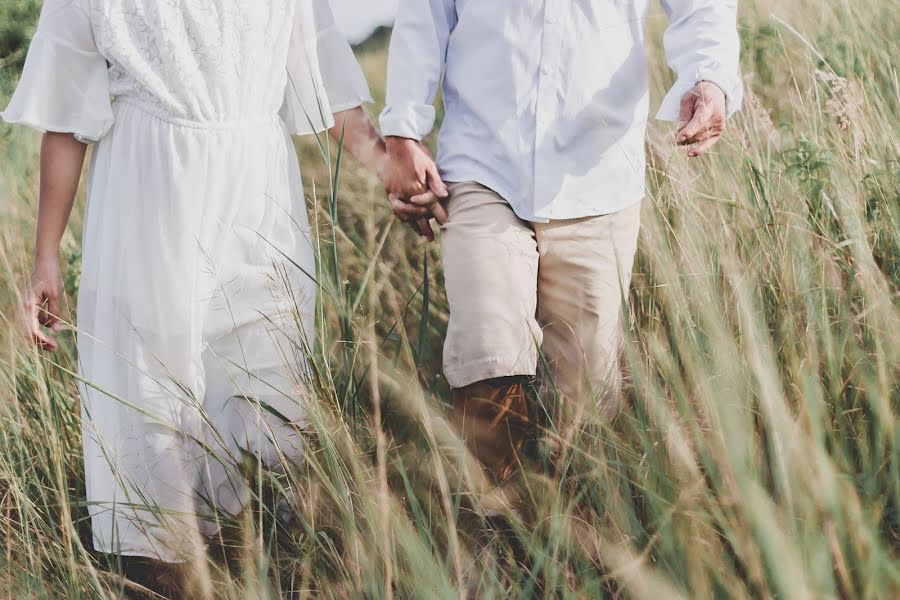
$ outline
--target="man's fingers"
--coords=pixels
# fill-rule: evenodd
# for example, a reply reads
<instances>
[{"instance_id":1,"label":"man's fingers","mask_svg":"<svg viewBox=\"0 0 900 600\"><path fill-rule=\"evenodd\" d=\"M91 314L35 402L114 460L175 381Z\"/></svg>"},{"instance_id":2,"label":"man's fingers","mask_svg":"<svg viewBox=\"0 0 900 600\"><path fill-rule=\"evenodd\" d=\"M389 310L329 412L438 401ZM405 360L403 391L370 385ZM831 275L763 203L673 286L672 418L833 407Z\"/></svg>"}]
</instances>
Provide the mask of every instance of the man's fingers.
<instances>
[{"instance_id":1,"label":"man's fingers","mask_svg":"<svg viewBox=\"0 0 900 600\"><path fill-rule=\"evenodd\" d=\"M721 137L721 132L710 137L688 152L688 156L692 158L698 157L706 153L718 142Z\"/></svg>"},{"instance_id":2,"label":"man's fingers","mask_svg":"<svg viewBox=\"0 0 900 600\"><path fill-rule=\"evenodd\" d=\"M689 92L682 96L680 103L679 119L677 126L679 135L684 128L693 118L696 101L698 97L695 93Z\"/></svg>"},{"instance_id":3,"label":"man's fingers","mask_svg":"<svg viewBox=\"0 0 900 600\"><path fill-rule=\"evenodd\" d=\"M702 103L699 103L691 119L677 134L677 140L678 144L683 145L690 144L695 136L702 131L708 128L707 117L707 112Z\"/></svg>"},{"instance_id":4,"label":"man's fingers","mask_svg":"<svg viewBox=\"0 0 900 600\"><path fill-rule=\"evenodd\" d=\"M702 131L701 131L691 139L691 144L700 144L712 138L722 136L723 131L720 127L712 126Z\"/></svg>"},{"instance_id":5,"label":"man's fingers","mask_svg":"<svg viewBox=\"0 0 900 600\"><path fill-rule=\"evenodd\" d=\"M428 189L427 183L427 179L423 179L422 181L417 181L409 185L403 189L402 196L403 198L407 198L412 196L419 195L425 193Z\"/></svg>"},{"instance_id":6,"label":"man's fingers","mask_svg":"<svg viewBox=\"0 0 900 600\"><path fill-rule=\"evenodd\" d=\"M720 135L724 130L724 119L718 115L710 108L704 108L697 111L694 117L682 131L678 133L677 141L679 145L690 145L702 142L714 135Z\"/></svg>"},{"instance_id":7,"label":"man's fingers","mask_svg":"<svg viewBox=\"0 0 900 600\"><path fill-rule=\"evenodd\" d=\"M432 214L439 225L442 226L447 224L449 220L449 216L443 203L438 201L437 203L433 204L431 210Z\"/></svg>"},{"instance_id":8,"label":"man's fingers","mask_svg":"<svg viewBox=\"0 0 900 600\"><path fill-rule=\"evenodd\" d=\"M713 82L707 81L701 81L692 89L684 94L681 99L678 128L675 137L677 144L684 146L705 145L699 153L705 152L712 145L706 145L707 141L716 139L724 132L727 108L727 99L723 90ZM690 152L691 156L696 156L697 147Z\"/></svg>"},{"instance_id":9,"label":"man's fingers","mask_svg":"<svg viewBox=\"0 0 900 600\"><path fill-rule=\"evenodd\" d=\"M427 171L428 173L428 185L431 192L432 192L440 198L445 198L449 196L449 191L440 176L436 165L432 162L428 167Z\"/></svg>"},{"instance_id":10,"label":"man's fingers","mask_svg":"<svg viewBox=\"0 0 900 600\"><path fill-rule=\"evenodd\" d=\"M386 190L389 195L394 195L400 198L407 198L412 196L421 194L428 190L428 174L425 168L414 165L412 165L407 172L408 174L400 179L394 186L386 186Z\"/></svg>"}]
</instances>

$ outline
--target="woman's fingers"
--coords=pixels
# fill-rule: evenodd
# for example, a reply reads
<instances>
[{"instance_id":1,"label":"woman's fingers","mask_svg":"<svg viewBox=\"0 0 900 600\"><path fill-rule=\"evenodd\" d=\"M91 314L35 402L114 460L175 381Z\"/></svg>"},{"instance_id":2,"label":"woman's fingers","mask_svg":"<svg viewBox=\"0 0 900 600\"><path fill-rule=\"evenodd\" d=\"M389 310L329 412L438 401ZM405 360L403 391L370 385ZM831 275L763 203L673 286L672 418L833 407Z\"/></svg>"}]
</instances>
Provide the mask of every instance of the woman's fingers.
<instances>
[{"instance_id":1,"label":"woman's fingers","mask_svg":"<svg viewBox=\"0 0 900 600\"><path fill-rule=\"evenodd\" d=\"M47 312L43 307L44 303L43 298L30 293L26 300L23 309L22 324L26 338L33 344L44 350L53 351L57 349L57 342L43 329L41 321L41 314Z\"/></svg>"},{"instance_id":2,"label":"woman's fingers","mask_svg":"<svg viewBox=\"0 0 900 600\"><path fill-rule=\"evenodd\" d=\"M46 327L52 327L59 323L59 302L57 296L44 292L40 298L38 308L38 320L40 324Z\"/></svg>"},{"instance_id":3,"label":"woman's fingers","mask_svg":"<svg viewBox=\"0 0 900 600\"><path fill-rule=\"evenodd\" d=\"M398 196L392 195L389 198L390 207L395 216L403 222L407 222L421 218L428 215L429 211L427 207L423 207L401 200Z\"/></svg>"},{"instance_id":4,"label":"woman's fingers","mask_svg":"<svg viewBox=\"0 0 900 600\"><path fill-rule=\"evenodd\" d=\"M31 340L33 344L38 346L40 349L51 352L55 351L57 348L57 342L39 327L32 332Z\"/></svg>"},{"instance_id":5,"label":"woman's fingers","mask_svg":"<svg viewBox=\"0 0 900 600\"><path fill-rule=\"evenodd\" d=\"M410 221L407 223L417 236L427 238L431 241L434 239L432 231L428 221L424 219L420 219L416 220Z\"/></svg>"},{"instance_id":6,"label":"woman's fingers","mask_svg":"<svg viewBox=\"0 0 900 600\"><path fill-rule=\"evenodd\" d=\"M428 219L420 219L413 224L414 228L420 236L425 237L429 242L433 242L435 238L433 230Z\"/></svg>"},{"instance_id":7,"label":"woman's fingers","mask_svg":"<svg viewBox=\"0 0 900 600\"><path fill-rule=\"evenodd\" d=\"M61 329L61 321L59 317L60 313L59 296L55 294L49 297L45 308L46 318L43 324L47 327L51 328L54 332L59 332Z\"/></svg>"}]
</instances>

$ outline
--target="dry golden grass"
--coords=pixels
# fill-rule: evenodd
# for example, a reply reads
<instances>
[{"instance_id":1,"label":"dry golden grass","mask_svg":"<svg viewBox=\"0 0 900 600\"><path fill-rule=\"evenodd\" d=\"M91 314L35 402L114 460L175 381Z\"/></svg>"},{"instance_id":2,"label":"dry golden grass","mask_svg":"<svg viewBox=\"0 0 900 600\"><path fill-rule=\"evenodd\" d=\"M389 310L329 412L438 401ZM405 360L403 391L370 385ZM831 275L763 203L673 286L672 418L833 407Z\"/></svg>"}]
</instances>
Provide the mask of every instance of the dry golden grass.
<instances>
[{"instance_id":1,"label":"dry golden grass","mask_svg":"<svg viewBox=\"0 0 900 600\"><path fill-rule=\"evenodd\" d=\"M591 414L545 427L543 445L527 476L527 511L503 529L490 528L484 517L485 500L468 482L461 446L442 416L447 389L440 376L440 342L447 318L437 246L426 246L391 220L377 181L345 160L335 196L330 193L334 162L324 160L311 139L298 142L315 230L321 245L322 314L314 384L317 396L306 469L282 477L256 470L262 492L252 510L229 522L228 564L213 560L207 582L220 598L332 597L397 597L888 598L900 597L900 468L897 420L900 343L897 302L900 287L900 201L898 43L900 16L894 4L875 0L774 2L747 0L740 11L748 101L712 157L689 163L672 145L666 127L651 124L649 190L634 284L627 355L629 406L612 425ZM0 127L0 269L0 340L0 592L11 598L116 598L122 583L86 545L77 407L71 338L57 357L38 356L13 334L14 307L27 273L36 194L36 135ZM649 24L655 98L670 80L658 43L665 21L656 15ZM79 212L65 241L70 300L77 284ZM361 56L376 97L383 98L384 51L376 49ZM288 527L273 517L270 491L284 489L299 517Z\"/></svg>"}]
</instances>

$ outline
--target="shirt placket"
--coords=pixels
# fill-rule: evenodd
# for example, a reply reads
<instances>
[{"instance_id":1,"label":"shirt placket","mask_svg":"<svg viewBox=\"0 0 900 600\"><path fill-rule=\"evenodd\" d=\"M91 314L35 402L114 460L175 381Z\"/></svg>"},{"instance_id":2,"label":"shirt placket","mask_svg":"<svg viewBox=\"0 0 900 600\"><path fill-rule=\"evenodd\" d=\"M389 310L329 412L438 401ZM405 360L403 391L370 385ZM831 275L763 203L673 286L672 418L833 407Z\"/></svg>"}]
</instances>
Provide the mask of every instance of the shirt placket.
<instances>
[{"instance_id":1,"label":"shirt placket","mask_svg":"<svg viewBox=\"0 0 900 600\"><path fill-rule=\"evenodd\" d=\"M563 6L568 0L545 0L541 26L543 31L538 80L536 111L534 162L533 168L534 180L532 195L532 214L539 219L553 219L556 190L552 190L552 145L548 140L559 109L559 87L561 83L561 46L565 33L563 29Z\"/></svg>"}]
</instances>

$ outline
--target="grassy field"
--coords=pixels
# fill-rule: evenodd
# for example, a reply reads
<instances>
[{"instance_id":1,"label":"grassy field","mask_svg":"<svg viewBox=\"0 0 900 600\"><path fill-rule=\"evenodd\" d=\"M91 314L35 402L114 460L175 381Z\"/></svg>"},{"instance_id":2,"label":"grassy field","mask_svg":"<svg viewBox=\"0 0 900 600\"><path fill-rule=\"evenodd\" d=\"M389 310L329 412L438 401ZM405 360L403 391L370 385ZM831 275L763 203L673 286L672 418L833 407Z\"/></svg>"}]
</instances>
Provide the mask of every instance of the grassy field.
<instances>
[{"instance_id":1,"label":"grassy field","mask_svg":"<svg viewBox=\"0 0 900 600\"><path fill-rule=\"evenodd\" d=\"M897 66L900 8L881 0L745 0L740 11L747 103L712 156L692 163L675 149L665 124L651 124L649 186L634 282L626 356L628 405L612 424L588 412L548 424L526 479L526 510L504 530L491 529L483 516L486 499L465 476L461 444L443 419L448 393L440 374L440 344L447 319L438 245L424 245L391 219L377 181L346 159L333 192L336 152L324 157L313 140L298 140L313 222L320 244L321 317L315 356L317 398L306 468L282 476L251 469L259 493L254 507L228 523L219 554L197 575L207 592L221 598L333 597L806 598L900 598L900 431L897 426L900 352L900 77ZM62 353L43 357L15 336L15 308L29 272L37 189L37 134L0 125L0 594L5 598L118 598L127 590L88 545L72 335L65 333ZM78 282L81 200L63 246L69 311ZM654 99L672 82L659 46L665 20L656 13L649 23ZM384 46L374 42L359 51L377 99L384 98ZM285 489L298 517L287 526L272 516L271 491ZM7 93L21 59L13 58L0 72Z\"/></svg>"}]
</instances>

